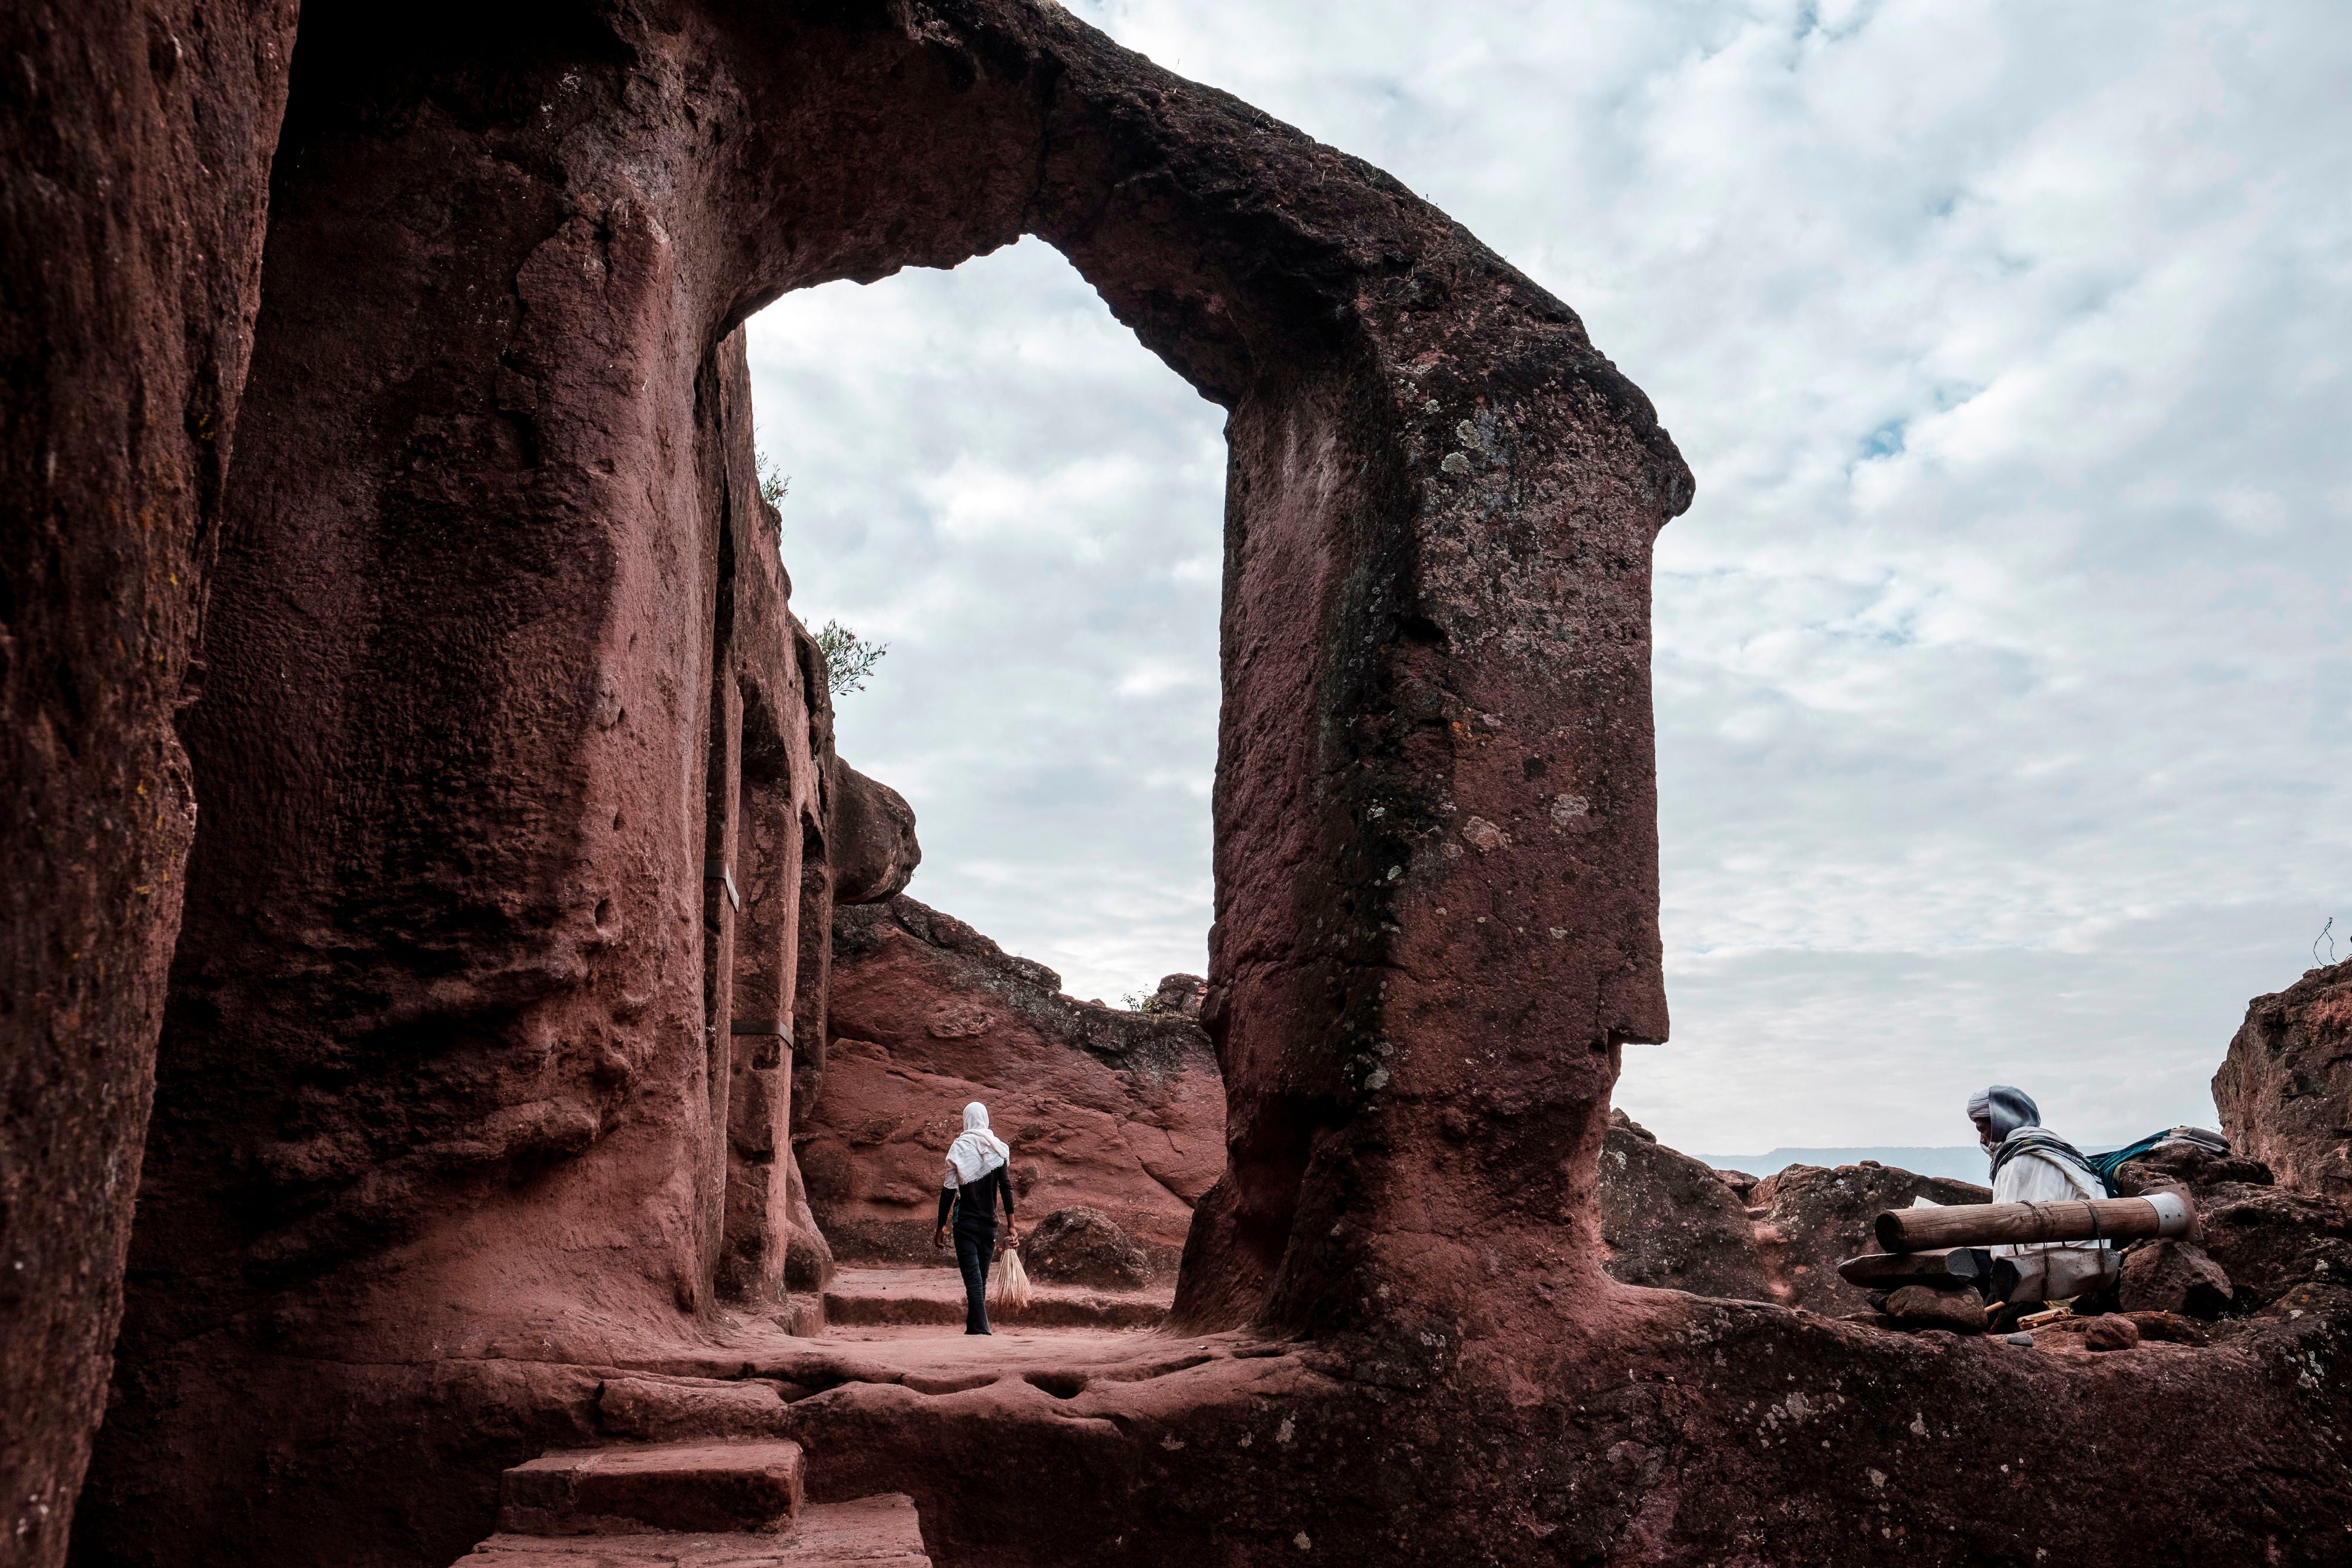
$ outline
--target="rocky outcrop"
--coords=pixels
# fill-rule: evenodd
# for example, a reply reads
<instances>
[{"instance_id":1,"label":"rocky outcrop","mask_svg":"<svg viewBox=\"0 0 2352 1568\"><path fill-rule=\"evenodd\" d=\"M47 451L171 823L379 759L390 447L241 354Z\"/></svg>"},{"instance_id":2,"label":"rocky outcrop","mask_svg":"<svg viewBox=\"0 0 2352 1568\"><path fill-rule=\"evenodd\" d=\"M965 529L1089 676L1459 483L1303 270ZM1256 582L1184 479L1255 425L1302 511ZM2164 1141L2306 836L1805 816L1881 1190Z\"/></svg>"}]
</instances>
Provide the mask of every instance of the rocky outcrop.
<instances>
[{"instance_id":1,"label":"rocky outcrop","mask_svg":"<svg viewBox=\"0 0 2352 1568\"><path fill-rule=\"evenodd\" d=\"M1702 1162L1664 1146L1622 1111L1613 1109L1601 1150L1598 1199L1604 1266L1612 1277L1624 1283L1686 1291L1701 1294L1776 1301L1787 1296L1758 1241L1756 1223L1739 1195L1716 1171Z\"/></svg>"},{"instance_id":2,"label":"rocky outcrop","mask_svg":"<svg viewBox=\"0 0 2352 1568\"><path fill-rule=\"evenodd\" d=\"M926 1260L945 1150L970 1100L988 1104L996 1132L1011 1145L1018 1199L1026 1217L1079 1206L1101 1212L1141 1244L1155 1268L1173 1268L1198 1202L1224 1169L1224 1091L1205 1033L1178 1007L1138 1012L1069 998L1046 967L1012 956L963 922L905 897L835 914L827 1066L822 1092L795 1143L812 1207L835 1253L847 1261Z\"/></svg>"},{"instance_id":3,"label":"rocky outcrop","mask_svg":"<svg viewBox=\"0 0 2352 1568\"><path fill-rule=\"evenodd\" d=\"M1986 1202L1990 1189L1869 1162L1833 1168L1791 1166L1764 1180L1718 1170L1664 1146L1621 1111L1612 1111L1601 1157L1599 1200L1604 1268L1622 1282L1803 1307L1830 1316L1871 1310L1871 1292L1846 1283L1836 1272L1838 1263L1861 1252L1877 1250L1870 1228L1877 1213L1924 1197L1941 1204Z\"/></svg>"},{"instance_id":4,"label":"rocky outcrop","mask_svg":"<svg viewBox=\"0 0 2352 1568\"><path fill-rule=\"evenodd\" d=\"M2224 1127L2237 1151L2269 1166L2281 1187L2352 1204L2352 959L2308 972L2285 991L2253 998L2211 1087Z\"/></svg>"},{"instance_id":5,"label":"rocky outcrop","mask_svg":"<svg viewBox=\"0 0 2352 1568\"><path fill-rule=\"evenodd\" d=\"M1208 986L1204 978L1196 975L1175 973L1162 977L1153 993L1145 1002L1141 1010L1156 1016L1178 1016L1198 1021Z\"/></svg>"},{"instance_id":6,"label":"rocky outcrop","mask_svg":"<svg viewBox=\"0 0 2352 1568\"><path fill-rule=\"evenodd\" d=\"M922 860L913 810L897 790L835 759L829 848L835 880L833 896L837 904L848 905L884 902L903 893Z\"/></svg>"}]
</instances>

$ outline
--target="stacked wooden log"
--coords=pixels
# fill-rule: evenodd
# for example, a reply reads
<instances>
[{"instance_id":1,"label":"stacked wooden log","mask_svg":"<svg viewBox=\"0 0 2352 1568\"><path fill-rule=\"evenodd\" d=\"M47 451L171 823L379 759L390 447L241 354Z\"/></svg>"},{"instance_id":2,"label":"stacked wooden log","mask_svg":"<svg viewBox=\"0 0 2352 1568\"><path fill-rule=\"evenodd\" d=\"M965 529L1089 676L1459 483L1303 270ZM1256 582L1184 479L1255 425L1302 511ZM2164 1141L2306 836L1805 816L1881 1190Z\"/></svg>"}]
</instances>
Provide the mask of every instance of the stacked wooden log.
<instances>
[{"instance_id":1,"label":"stacked wooden log","mask_svg":"<svg viewBox=\"0 0 2352 1568\"><path fill-rule=\"evenodd\" d=\"M1843 1261L1838 1270L1847 1281L1870 1291L1874 1309L1890 1321L1889 1325L1908 1330L1937 1328L1966 1333L1982 1333L1988 1324L1984 1289L1994 1265L1989 1252L1964 1246L1914 1251L1864 1254Z\"/></svg>"},{"instance_id":2,"label":"stacked wooden log","mask_svg":"<svg viewBox=\"0 0 2352 1568\"><path fill-rule=\"evenodd\" d=\"M1881 1212L1873 1226L1884 1251L1854 1257L1839 1265L1843 1279L1871 1291L1873 1307L1889 1327L1983 1333L1989 1322L1988 1307L2048 1299L2060 1294L2058 1276L2043 1252L1996 1258L1990 1248L2181 1236L2193 1225L2194 1212L2183 1194L2169 1191L2139 1197L2034 1204L1996 1204L1916 1207ZM2084 1293L2112 1281L2116 1253L2100 1249L2058 1255L2068 1265L2065 1294Z\"/></svg>"}]
</instances>

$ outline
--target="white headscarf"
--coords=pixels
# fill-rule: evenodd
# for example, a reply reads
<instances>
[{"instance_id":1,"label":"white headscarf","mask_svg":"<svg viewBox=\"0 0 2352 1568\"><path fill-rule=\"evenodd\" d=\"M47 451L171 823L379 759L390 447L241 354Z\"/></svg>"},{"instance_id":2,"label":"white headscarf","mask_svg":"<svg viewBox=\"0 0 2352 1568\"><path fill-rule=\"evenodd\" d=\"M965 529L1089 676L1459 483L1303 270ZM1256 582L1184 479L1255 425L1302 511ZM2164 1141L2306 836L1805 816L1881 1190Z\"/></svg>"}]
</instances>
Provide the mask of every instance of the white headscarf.
<instances>
[{"instance_id":1,"label":"white headscarf","mask_svg":"<svg viewBox=\"0 0 2352 1568\"><path fill-rule=\"evenodd\" d=\"M962 1130L948 1150L944 1187L952 1188L976 1182L1009 1161L1009 1147L989 1130L989 1113L983 1104L975 1101L963 1107Z\"/></svg>"}]
</instances>

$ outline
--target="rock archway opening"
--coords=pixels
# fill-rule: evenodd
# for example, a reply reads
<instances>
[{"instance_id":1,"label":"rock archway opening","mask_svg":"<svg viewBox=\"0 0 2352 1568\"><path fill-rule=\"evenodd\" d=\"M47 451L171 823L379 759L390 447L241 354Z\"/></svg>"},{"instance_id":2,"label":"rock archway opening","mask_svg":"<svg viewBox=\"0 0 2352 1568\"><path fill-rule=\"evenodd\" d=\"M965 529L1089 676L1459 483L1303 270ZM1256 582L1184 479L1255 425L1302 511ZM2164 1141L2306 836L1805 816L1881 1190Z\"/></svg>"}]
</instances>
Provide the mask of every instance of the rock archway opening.
<instances>
[{"instance_id":1,"label":"rock archway opening","mask_svg":"<svg viewBox=\"0 0 2352 1568\"><path fill-rule=\"evenodd\" d=\"M744 326L761 454L798 612L809 625L840 624L883 654L861 685L834 684L838 750L911 806L921 853L911 884L835 911L828 1015L795 1086L794 1146L826 1252L844 1264L951 1262L929 1246L943 1151L966 1100L983 1100L1013 1147L1024 1224L1090 1234L1084 1259L1033 1250L1044 1272L1076 1270L1089 1284L1171 1287L1192 1209L1224 1168L1223 1092L1199 1015L1213 911L1210 805L1217 742L1225 416L1142 347L1065 258L1028 239L946 270L913 268L868 285L839 280L788 294ZM803 1289L824 1273L815 1255L791 1271Z\"/></svg>"}]
</instances>

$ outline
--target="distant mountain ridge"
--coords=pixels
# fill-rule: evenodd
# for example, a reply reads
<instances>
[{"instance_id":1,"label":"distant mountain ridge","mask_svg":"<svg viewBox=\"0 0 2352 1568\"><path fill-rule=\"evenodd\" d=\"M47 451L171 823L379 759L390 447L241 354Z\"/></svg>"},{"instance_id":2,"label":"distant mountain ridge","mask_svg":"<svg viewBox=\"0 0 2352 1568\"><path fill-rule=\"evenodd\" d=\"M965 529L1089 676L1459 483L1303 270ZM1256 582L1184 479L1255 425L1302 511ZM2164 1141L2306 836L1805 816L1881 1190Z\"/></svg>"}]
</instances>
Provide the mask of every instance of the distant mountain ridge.
<instances>
[{"instance_id":1,"label":"distant mountain ridge","mask_svg":"<svg viewBox=\"0 0 2352 1568\"><path fill-rule=\"evenodd\" d=\"M1830 1167L1871 1161L1928 1176L1937 1176L1984 1184L1989 1181L1988 1158L1982 1149L1974 1145L1944 1146L1780 1147L1760 1155L1697 1155L1694 1156L1718 1169L1730 1169L1759 1176L1769 1176L1793 1164Z\"/></svg>"}]
</instances>

